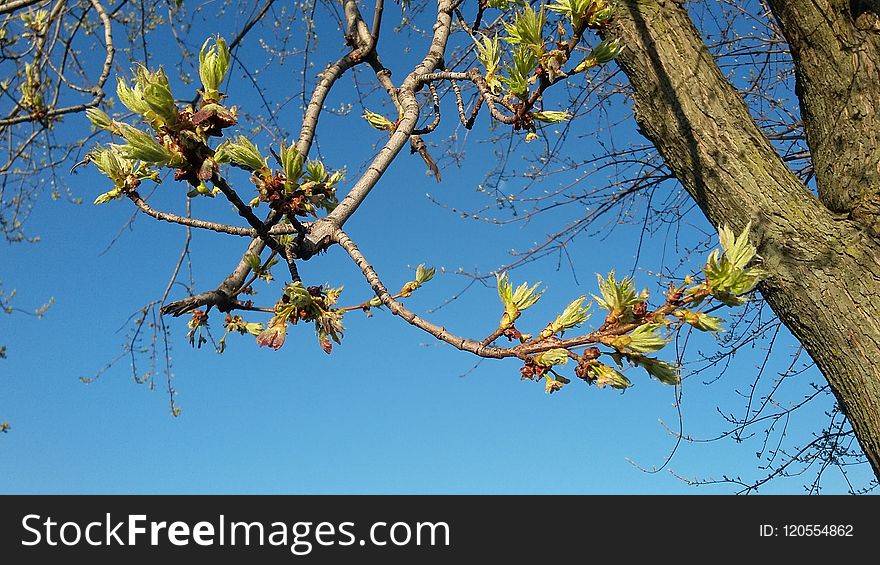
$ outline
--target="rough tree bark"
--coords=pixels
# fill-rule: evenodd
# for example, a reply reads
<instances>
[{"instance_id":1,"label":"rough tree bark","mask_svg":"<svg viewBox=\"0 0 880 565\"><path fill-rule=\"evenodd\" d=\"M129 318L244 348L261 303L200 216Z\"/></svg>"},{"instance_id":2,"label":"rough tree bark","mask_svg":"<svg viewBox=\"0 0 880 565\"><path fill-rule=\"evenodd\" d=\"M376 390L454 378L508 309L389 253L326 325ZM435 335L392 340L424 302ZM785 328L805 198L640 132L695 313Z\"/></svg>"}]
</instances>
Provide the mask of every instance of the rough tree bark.
<instances>
[{"instance_id":1,"label":"rough tree bark","mask_svg":"<svg viewBox=\"0 0 880 565\"><path fill-rule=\"evenodd\" d=\"M737 231L752 221L751 240L757 246L769 275L759 288L770 306L817 363L845 412L876 475L880 478L880 289L880 101L880 2L839 0L768 1L795 59L797 87L808 143L813 158L819 197L815 197L791 172L752 118L742 97L722 75L684 7L670 0L622 0L609 34L620 37L626 47L617 60L633 85L635 116L643 134L654 143L668 165L713 225L729 224Z\"/></svg>"}]
</instances>

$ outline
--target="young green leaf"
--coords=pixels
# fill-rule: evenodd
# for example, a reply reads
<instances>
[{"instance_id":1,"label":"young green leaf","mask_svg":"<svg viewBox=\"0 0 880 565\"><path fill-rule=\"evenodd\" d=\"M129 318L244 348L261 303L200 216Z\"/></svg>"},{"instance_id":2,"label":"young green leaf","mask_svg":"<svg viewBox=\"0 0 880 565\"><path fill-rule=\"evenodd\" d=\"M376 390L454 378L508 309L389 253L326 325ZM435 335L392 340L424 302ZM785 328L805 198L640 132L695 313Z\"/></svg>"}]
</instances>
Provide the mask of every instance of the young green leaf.
<instances>
[{"instance_id":1,"label":"young green leaf","mask_svg":"<svg viewBox=\"0 0 880 565\"><path fill-rule=\"evenodd\" d=\"M523 99L527 98L530 82L533 73L538 63L538 59L532 50L527 47L516 45L513 50L512 65L506 65L507 76L499 78L510 92Z\"/></svg>"},{"instance_id":2,"label":"young green leaf","mask_svg":"<svg viewBox=\"0 0 880 565\"><path fill-rule=\"evenodd\" d=\"M282 143L281 148L281 156L282 168L286 178L289 183L296 183L299 179L302 173L304 161L304 157L297 150L294 146L287 146Z\"/></svg>"},{"instance_id":3,"label":"young green leaf","mask_svg":"<svg viewBox=\"0 0 880 565\"><path fill-rule=\"evenodd\" d=\"M543 28L545 23L545 18L543 9L538 13L527 3L521 12L516 13L513 23L509 24L505 22L504 26L508 36L503 38L510 44L520 45L529 49L536 57L540 57L544 52Z\"/></svg>"},{"instance_id":4,"label":"young green leaf","mask_svg":"<svg viewBox=\"0 0 880 565\"><path fill-rule=\"evenodd\" d=\"M505 311L498 326L502 329L506 329L512 326L521 313L533 305L540 299L543 292L536 292L540 282L530 287L527 283L523 283L517 287L515 291L509 281L508 274L506 272L496 275L498 292L500 298L505 308Z\"/></svg>"},{"instance_id":5,"label":"young green leaf","mask_svg":"<svg viewBox=\"0 0 880 565\"><path fill-rule=\"evenodd\" d=\"M643 368L653 377L657 379L664 384L671 385L677 385L681 383L680 367L654 358L641 356L636 358L631 358L635 363Z\"/></svg>"},{"instance_id":6,"label":"young green leaf","mask_svg":"<svg viewBox=\"0 0 880 565\"><path fill-rule=\"evenodd\" d=\"M95 127L100 129L111 130L113 129L112 124L112 120L108 114L97 108L90 108L86 110L86 116Z\"/></svg>"},{"instance_id":7,"label":"young green leaf","mask_svg":"<svg viewBox=\"0 0 880 565\"><path fill-rule=\"evenodd\" d=\"M673 312L674 316L697 329L702 331L719 332L723 331L722 323L723 319L709 315L705 313L681 309Z\"/></svg>"},{"instance_id":8,"label":"young green leaf","mask_svg":"<svg viewBox=\"0 0 880 565\"><path fill-rule=\"evenodd\" d=\"M203 97L205 101L219 102L221 98L219 87L222 83L229 68L231 57L230 52L224 39L218 36L206 40L201 48L199 58L199 73L203 88ZM213 38L214 44L208 47Z\"/></svg>"},{"instance_id":9,"label":"young green leaf","mask_svg":"<svg viewBox=\"0 0 880 565\"><path fill-rule=\"evenodd\" d=\"M113 125L127 141L127 145L116 146L124 158L141 160L145 162L162 166L169 165L177 165L181 163L182 159L157 142L153 136L137 128L122 122L114 122Z\"/></svg>"},{"instance_id":10,"label":"young green leaf","mask_svg":"<svg viewBox=\"0 0 880 565\"><path fill-rule=\"evenodd\" d=\"M551 124L558 123L570 119L571 115L569 113L560 111L540 111L540 112L531 112L531 117L538 121Z\"/></svg>"},{"instance_id":11,"label":"young green leaf","mask_svg":"<svg viewBox=\"0 0 880 565\"><path fill-rule=\"evenodd\" d=\"M539 339L545 339L557 333L562 332L580 325L590 318L591 314L589 311L593 302L591 302L584 306L583 303L586 297L582 296L569 303L565 310L539 334Z\"/></svg>"},{"instance_id":12,"label":"young green leaf","mask_svg":"<svg viewBox=\"0 0 880 565\"><path fill-rule=\"evenodd\" d=\"M726 225L719 230L719 240L723 250L723 254L717 249L710 254L704 269L706 276L707 283L713 296L726 305L733 306L743 303L746 299L742 295L752 290L766 273L758 267L745 268L757 255L756 248L749 242L748 235L750 228L748 223L739 237L735 237L732 232Z\"/></svg>"},{"instance_id":13,"label":"young green leaf","mask_svg":"<svg viewBox=\"0 0 880 565\"><path fill-rule=\"evenodd\" d=\"M484 36L479 40L475 40L477 51L477 57L480 62L486 68L485 78L490 90L497 93L501 87L501 83L497 75L499 69L500 57L500 48L497 36L490 37Z\"/></svg>"},{"instance_id":14,"label":"young green leaf","mask_svg":"<svg viewBox=\"0 0 880 565\"><path fill-rule=\"evenodd\" d=\"M394 123L384 116L367 110L364 111L363 117L368 121L369 125L375 129L382 131L387 131L392 132L394 129Z\"/></svg>"},{"instance_id":15,"label":"young green leaf","mask_svg":"<svg viewBox=\"0 0 880 565\"><path fill-rule=\"evenodd\" d=\"M633 281L631 277L626 277L622 280L618 282L615 277L613 270L606 279L597 273L598 284L601 296L601 298L593 295L594 298L601 307L611 312L619 314L640 301L640 297L636 293Z\"/></svg>"},{"instance_id":16,"label":"young green leaf","mask_svg":"<svg viewBox=\"0 0 880 565\"><path fill-rule=\"evenodd\" d=\"M658 331L663 325L658 323L651 323L641 325L628 334L615 337L607 340L607 344L619 351L626 350L643 353L655 352L663 348L670 340L670 338L663 338Z\"/></svg>"},{"instance_id":17,"label":"young green leaf","mask_svg":"<svg viewBox=\"0 0 880 565\"><path fill-rule=\"evenodd\" d=\"M604 40L594 48L587 57L572 70L571 74L573 74L585 71L593 67L597 67L605 64L616 58L622 49L622 46L618 38Z\"/></svg>"},{"instance_id":18,"label":"young green leaf","mask_svg":"<svg viewBox=\"0 0 880 565\"><path fill-rule=\"evenodd\" d=\"M257 148L249 139L242 135L240 135L233 140L228 140L217 146L214 156L214 160L218 163L229 163L233 165L253 171L257 171L268 168L268 158L263 157Z\"/></svg>"},{"instance_id":19,"label":"young green leaf","mask_svg":"<svg viewBox=\"0 0 880 565\"><path fill-rule=\"evenodd\" d=\"M557 365L563 365L567 363L569 358L567 350L560 348L556 348L538 354L534 356L535 363L544 367L549 367Z\"/></svg>"},{"instance_id":20,"label":"young green leaf","mask_svg":"<svg viewBox=\"0 0 880 565\"><path fill-rule=\"evenodd\" d=\"M628 378L618 371L598 361L589 361L579 373L588 382L602 388L607 385L613 388L624 390L633 385Z\"/></svg>"},{"instance_id":21,"label":"young green leaf","mask_svg":"<svg viewBox=\"0 0 880 565\"><path fill-rule=\"evenodd\" d=\"M591 6L594 2L591 0L556 0L556 4L551 4L546 6L547 9L557 12L566 16L570 19L573 28L577 29L581 27L590 10Z\"/></svg>"}]
</instances>

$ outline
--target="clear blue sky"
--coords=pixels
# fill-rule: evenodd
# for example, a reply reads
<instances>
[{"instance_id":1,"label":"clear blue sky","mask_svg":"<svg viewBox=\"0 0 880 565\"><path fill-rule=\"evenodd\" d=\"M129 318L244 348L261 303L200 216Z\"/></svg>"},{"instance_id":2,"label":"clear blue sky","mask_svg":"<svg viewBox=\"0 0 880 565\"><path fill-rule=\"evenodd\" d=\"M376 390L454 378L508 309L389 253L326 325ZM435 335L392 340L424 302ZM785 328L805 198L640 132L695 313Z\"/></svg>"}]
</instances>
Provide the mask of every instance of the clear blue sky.
<instances>
[{"instance_id":1,"label":"clear blue sky","mask_svg":"<svg viewBox=\"0 0 880 565\"><path fill-rule=\"evenodd\" d=\"M0 316L0 343L7 345L9 358L0 362L0 419L11 423L11 433L0 435L0 493L726 493L732 486L692 488L668 472L696 478L755 476L757 441L683 444L665 471L650 475L636 468L661 465L676 443L662 423L678 428L674 390L633 369L629 375L635 386L624 394L573 382L558 394L546 395L541 384L521 380L515 361L476 361L380 310L371 320L356 311L346 315L344 343L327 356L318 348L311 327L291 327L286 345L278 352L257 348L251 339L231 335L226 354L216 355L210 346L195 351L187 345L185 320L170 320L174 382L182 416L171 418L161 374L155 391L134 383L125 359L92 384L81 384L121 351L129 315L161 295L184 241L184 229L140 216L104 254L135 210L125 201L95 207L88 203L109 187L93 170L81 169L68 183L83 205L42 197L29 222L43 240L35 245L2 245L0 273L5 289L18 288L15 305L27 309L54 296L56 303L41 321L25 315ZM528 224L503 227L462 219L428 200L426 192L458 208L474 208L486 202L475 190L494 158L477 133L459 140L468 152L462 166L445 168L441 185L426 176L419 156L401 155L347 228L391 288L408 280L421 261L444 269L487 272L508 261L510 248L525 249L573 215L573 210L546 215ZM547 291L541 304L526 316L537 330L575 296L595 292L595 272L631 270L641 228L623 226L609 239L581 237L569 248L577 276L553 257L521 268L511 276L516 281L543 281ZM684 381L683 412L685 433L708 438L728 428L717 410L742 414L746 393L765 352L748 348L738 354L730 370L711 386L712 371ZM329 167L348 166L348 187L382 137L363 121L350 78L327 105L355 104L349 117L324 116L319 127L320 150ZM493 287L476 286L429 317L461 335L481 337L493 329L502 310ZM243 250L242 239L196 232L191 248L197 289L214 288ZM338 248L300 267L308 284L344 284L343 304L369 299L369 287ZM658 280L650 274L678 263L672 242L657 236L646 241L640 256L637 285L657 291ZM423 314L459 292L469 280L456 274L440 274L408 302ZM382 42L384 60L399 81L415 55L402 55L402 38L394 33L397 7L389 6ZM292 57L287 65L255 75L273 94L297 82L301 60ZM322 46L312 57L312 75L338 54L339 36L329 21L321 18ZM251 70L262 68L259 38L273 38L258 28L247 38L240 54ZM184 187L169 180L160 186L152 203L168 210L183 202ZM236 66L230 101L246 109L259 103ZM810 430L823 422L822 405L796 414L789 424L792 430ZM767 372L784 370L797 343L783 335ZM291 132L299 127L298 101L283 108L276 117ZM194 214L208 216L228 206L218 199L194 201ZM802 493L800 479L772 483L760 492ZM692 213L682 242L694 241L708 226ZM174 67L179 54L154 50L151 63ZM202 23L203 36L236 28L237 22ZM271 305L286 273L279 269L276 281L259 296ZM572 140L581 155L599 151L588 137ZM845 486L832 471L825 492L845 492ZM63 127L87 128L85 118L74 116ZM821 377L813 371L802 377L802 389ZM444 118L455 120L451 101L444 101ZM523 147L512 159L520 164L530 155ZM192 91L177 84L178 97L189 98ZM542 188L553 190L559 182L549 178ZM221 320L216 314L211 323L218 336ZM171 292L173 300L184 295L180 285ZM711 338L697 348L711 352Z\"/></svg>"}]
</instances>

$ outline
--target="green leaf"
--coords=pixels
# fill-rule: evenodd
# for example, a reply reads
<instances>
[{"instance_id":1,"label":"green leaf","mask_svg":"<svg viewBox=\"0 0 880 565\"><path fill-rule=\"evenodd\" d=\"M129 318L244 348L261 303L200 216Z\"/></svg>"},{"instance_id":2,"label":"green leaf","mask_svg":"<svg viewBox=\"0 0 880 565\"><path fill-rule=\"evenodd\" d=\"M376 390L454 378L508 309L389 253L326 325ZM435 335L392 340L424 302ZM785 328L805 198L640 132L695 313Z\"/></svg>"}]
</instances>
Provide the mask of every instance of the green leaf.
<instances>
[{"instance_id":1,"label":"green leaf","mask_svg":"<svg viewBox=\"0 0 880 565\"><path fill-rule=\"evenodd\" d=\"M290 300L290 304L296 307L300 307L305 308L313 304L313 298L301 281L297 281L287 285L284 290L284 292Z\"/></svg>"},{"instance_id":2,"label":"green leaf","mask_svg":"<svg viewBox=\"0 0 880 565\"><path fill-rule=\"evenodd\" d=\"M592 361L587 364L584 376L585 380L601 388L605 386L610 386L613 388L624 390L633 385L628 378L618 371L598 361Z\"/></svg>"},{"instance_id":3,"label":"green leaf","mask_svg":"<svg viewBox=\"0 0 880 565\"><path fill-rule=\"evenodd\" d=\"M111 190L100 195L94 200L93 204L96 205L104 204L119 198L122 194L121 190L118 187Z\"/></svg>"},{"instance_id":4,"label":"green leaf","mask_svg":"<svg viewBox=\"0 0 880 565\"><path fill-rule=\"evenodd\" d=\"M306 178L311 181L317 183L323 183L327 177L326 169L323 163L317 160L309 160L306 166L307 173Z\"/></svg>"},{"instance_id":5,"label":"green leaf","mask_svg":"<svg viewBox=\"0 0 880 565\"><path fill-rule=\"evenodd\" d=\"M95 165L101 173L109 178L118 187L123 186L129 175L133 174L134 168L134 163L122 155L117 146L112 144L106 148L98 145L87 154L89 161Z\"/></svg>"},{"instance_id":6,"label":"green leaf","mask_svg":"<svg viewBox=\"0 0 880 565\"><path fill-rule=\"evenodd\" d=\"M532 112L531 115L535 120L546 123L555 124L570 119L571 115L569 113L560 111L543 111L539 112Z\"/></svg>"},{"instance_id":7,"label":"green leaf","mask_svg":"<svg viewBox=\"0 0 880 565\"><path fill-rule=\"evenodd\" d=\"M429 281L434 277L435 271L434 267L427 267L423 264L421 264L417 267L416 272L415 281L420 285L421 285Z\"/></svg>"},{"instance_id":8,"label":"green leaf","mask_svg":"<svg viewBox=\"0 0 880 565\"><path fill-rule=\"evenodd\" d=\"M543 29L545 22L543 6L540 13L536 13L534 9L527 3L521 12L517 13L512 24L505 23L504 26L508 36L503 38L509 43L526 47L537 57L543 56L544 50Z\"/></svg>"},{"instance_id":9,"label":"green leaf","mask_svg":"<svg viewBox=\"0 0 880 565\"><path fill-rule=\"evenodd\" d=\"M501 83L497 76L500 62L500 47L498 37L494 36L491 38L487 36L483 36L480 40L474 39L477 50L477 57L479 61L486 69L485 76L487 82L492 92L498 92L501 87Z\"/></svg>"},{"instance_id":10,"label":"green leaf","mask_svg":"<svg viewBox=\"0 0 880 565\"><path fill-rule=\"evenodd\" d=\"M641 357L632 359L635 363L643 368L653 377L657 379L664 384L671 385L677 385L681 383L680 367L654 358L646 357Z\"/></svg>"},{"instance_id":11,"label":"green leaf","mask_svg":"<svg viewBox=\"0 0 880 565\"><path fill-rule=\"evenodd\" d=\"M245 259L250 268L255 272L259 271L261 264L261 260L258 254L253 253L249 253L245 255Z\"/></svg>"},{"instance_id":12,"label":"green leaf","mask_svg":"<svg viewBox=\"0 0 880 565\"><path fill-rule=\"evenodd\" d=\"M111 130L112 128L112 120L108 114L97 108L90 108L86 110L86 116L94 126L100 129Z\"/></svg>"},{"instance_id":13,"label":"green leaf","mask_svg":"<svg viewBox=\"0 0 880 565\"><path fill-rule=\"evenodd\" d=\"M562 389L562 388L567 382L561 378L555 379L551 376L549 374L545 374L545 391L547 394L551 394Z\"/></svg>"},{"instance_id":14,"label":"green leaf","mask_svg":"<svg viewBox=\"0 0 880 565\"><path fill-rule=\"evenodd\" d=\"M363 116L368 122L370 126L378 130L392 132L394 129L394 123L383 115L372 112L366 109Z\"/></svg>"},{"instance_id":15,"label":"green leaf","mask_svg":"<svg viewBox=\"0 0 880 565\"><path fill-rule=\"evenodd\" d=\"M721 228L719 232L719 240L724 252L725 256L731 264L734 269L743 269L746 265L756 254L756 248L750 242L748 236L751 224L750 221L738 237L734 236L732 230L726 225Z\"/></svg>"},{"instance_id":16,"label":"green leaf","mask_svg":"<svg viewBox=\"0 0 880 565\"><path fill-rule=\"evenodd\" d=\"M500 274L496 274L498 293L504 307L505 311L499 324L500 329L506 329L510 327L523 311L534 305L541 297L544 292L536 292L540 282L530 287L527 283L523 283L514 290L508 278L508 274L505 272Z\"/></svg>"},{"instance_id":17,"label":"green leaf","mask_svg":"<svg viewBox=\"0 0 880 565\"><path fill-rule=\"evenodd\" d=\"M604 40L594 48L586 58L573 69L571 74L582 72L590 68L600 66L609 62L618 56L622 49L622 45L618 38Z\"/></svg>"},{"instance_id":18,"label":"green leaf","mask_svg":"<svg viewBox=\"0 0 880 565\"><path fill-rule=\"evenodd\" d=\"M294 146L286 146L282 143L281 148L281 155L282 168L286 178L289 183L296 183L299 179L302 173L304 161L304 156L300 154Z\"/></svg>"},{"instance_id":19,"label":"green leaf","mask_svg":"<svg viewBox=\"0 0 880 565\"><path fill-rule=\"evenodd\" d=\"M158 115L165 124L170 125L176 124L178 120L178 110L166 79L164 84L160 83L154 83L147 85L144 91L144 99L151 111Z\"/></svg>"},{"instance_id":20,"label":"green leaf","mask_svg":"<svg viewBox=\"0 0 880 565\"><path fill-rule=\"evenodd\" d=\"M526 98L529 90L529 82L538 63L538 59L532 50L527 47L517 45L513 50L512 66L506 64L505 68L508 76L500 78L501 82L507 87L510 92L522 98Z\"/></svg>"},{"instance_id":21,"label":"green leaf","mask_svg":"<svg viewBox=\"0 0 880 565\"><path fill-rule=\"evenodd\" d=\"M562 348L555 348L535 355L533 359L537 364L545 367L549 367L557 365L563 365L567 363L569 358L567 350Z\"/></svg>"},{"instance_id":22,"label":"green leaf","mask_svg":"<svg viewBox=\"0 0 880 565\"><path fill-rule=\"evenodd\" d=\"M231 57L230 52L224 39L216 35L215 38L208 38L204 43L200 51L199 59L200 63L199 70L200 77L203 87L203 98L207 101L218 101L222 98L218 89L228 71ZM213 39L215 45L208 47Z\"/></svg>"},{"instance_id":23,"label":"green leaf","mask_svg":"<svg viewBox=\"0 0 880 565\"><path fill-rule=\"evenodd\" d=\"M555 334L578 326L588 320L591 315L589 311L592 304L592 301L585 306L582 304L587 297L581 296L570 303L561 314L542 331L540 335L540 339L545 339Z\"/></svg>"},{"instance_id":24,"label":"green leaf","mask_svg":"<svg viewBox=\"0 0 880 565\"><path fill-rule=\"evenodd\" d=\"M325 306L330 307L334 306L338 301L342 291L344 287L340 286L335 288L327 288L324 292L324 298Z\"/></svg>"},{"instance_id":25,"label":"green leaf","mask_svg":"<svg viewBox=\"0 0 880 565\"><path fill-rule=\"evenodd\" d=\"M626 277L622 280L618 282L615 277L613 270L606 279L597 273L598 284L601 296L601 298L593 295L594 298L601 307L611 312L621 313L643 299L636 294L633 279L630 277Z\"/></svg>"},{"instance_id":26,"label":"green leaf","mask_svg":"<svg viewBox=\"0 0 880 565\"><path fill-rule=\"evenodd\" d=\"M619 336L608 340L608 345L618 350L628 350L643 353L655 352L663 348L670 340L670 338L664 338L659 335L658 330L664 325L656 323L650 323L641 325L628 334Z\"/></svg>"},{"instance_id":27,"label":"green leaf","mask_svg":"<svg viewBox=\"0 0 880 565\"><path fill-rule=\"evenodd\" d=\"M163 145L159 144L153 136L141 130L123 122L113 122L114 126L127 141L127 145L116 146L121 155L129 159L136 159L161 166L180 164L181 159L170 152Z\"/></svg>"},{"instance_id":28,"label":"green leaf","mask_svg":"<svg viewBox=\"0 0 880 565\"><path fill-rule=\"evenodd\" d=\"M719 240L723 250L722 255L717 248L710 255L704 269L709 287L712 295L726 305L733 306L743 303L746 299L742 295L752 290L765 274L763 270L757 267L745 268L757 256L756 249L747 239L751 224L748 224L738 238L726 225L719 230Z\"/></svg>"},{"instance_id":29,"label":"green leaf","mask_svg":"<svg viewBox=\"0 0 880 565\"><path fill-rule=\"evenodd\" d=\"M117 96L122 103L131 111L139 115L144 116L150 111L150 107L143 98L143 88L136 83L133 87L129 87L126 80L122 78L117 78Z\"/></svg>"},{"instance_id":30,"label":"green leaf","mask_svg":"<svg viewBox=\"0 0 880 565\"><path fill-rule=\"evenodd\" d=\"M551 4L546 6L547 9L560 13L568 17L572 24L573 28L579 28L584 21L592 4L592 0L556 0L556 4Z\"/></svg>"},{"instance_id":31,"label":"green leaf","mask_svg":"<svg viewBox=\"0 0 880 565\"><path fill-rule=\"evenodd\" d=\"M268 158L263 157L255 145L245 136L239 135L233 140L228 140L217 146L214 156L214 160L218 163L229 163L233 165L253 171L257 171L267 169Z\"/></svg>"},{"instance_id":32,"label":"green leaf","mask_svg":"<svg viewBox=\"0 0 880 565\"><path fill-rule=\"evenodd\" d=\"M705 313L685 310L675 310L673 315L697 329L701 331L719 332L723 331L722 323L724 319L709 315Z\"/></svg>"}]
</instances>

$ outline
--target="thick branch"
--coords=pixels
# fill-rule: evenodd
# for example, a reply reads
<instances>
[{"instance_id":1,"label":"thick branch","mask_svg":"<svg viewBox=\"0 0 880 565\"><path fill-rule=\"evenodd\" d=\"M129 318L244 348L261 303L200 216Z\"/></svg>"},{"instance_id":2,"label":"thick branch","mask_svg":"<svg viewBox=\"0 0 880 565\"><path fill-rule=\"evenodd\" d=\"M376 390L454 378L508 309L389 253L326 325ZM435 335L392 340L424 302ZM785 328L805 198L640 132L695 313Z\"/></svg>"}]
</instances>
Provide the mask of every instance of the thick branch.
<instances>
[{"instance_id":1,"label":"thick branch","mask_svg":"<svg viewBox=\"0 0 880 565\"><path fill-rule=\"evenodd\" d=\"M850 213L876 236L880 237L880 101L880 1L822 0L770 0L769 4L790 47L795 64L797 88L808 144L811 150L820 199L831 211Z\"/></svg>"},{"instance_id":2,"label":"thick branch","mask_svg":"<svg viewBox=\"0 0 880 565\"><path fill-rule=\"evenodd\" d=\"M683 7L667 1L629 0L621 4L609 33L619 35L626 47L617 60L633 85L635 116L644 134L653 141L666 162L713 225L731 224L737 231L752 221L752 235L769 275L759 286L768 303L816 361L844 409L876 474L880 477L880 329L876 313L880 307L877 283L880 278L880 246L852 222L836 218L796 179L751 118L742 98L722 75Z\"/></svg>"},{"instance_id":3,"label":"thick branch","mask_svg":"<svg viewBox=\"0 0 880 565\"><path fill-rule=\"evenodd\" d=\"M240 262L235 268L218 287L217 289L196 295L166 305L161 308L161 314L170 314L176 317L202 307L216 307L221 311L229 311L238 306L234 294L243 284L252 268L246 258L250 255L260 256L266 244L260 239L253 239L249 245Z\"/></svg>"},{"instance_id":4,"label":"thick branch","mask_svg":"<svg viewBox=\"0 0 880 565\"><path fill-rule=\"evenodd\" d=\"M406 78L398 91L398 99L403 110L401 118L393 134L373 160L366 171L358 180L347 195L328 216L317 221L314 225L309 238L315 252L326 247L332 240L332 235L336 228L343 226L364 200L410 138L418 120L419 114L419 106L415 94L421 87L423 83L419 80L420 76L433 71L442 65L447 42L451 28L451 14L454 4L448 0L440 0L432 42L427 54L419 65Z\"/></svg>"}]
</instances>

